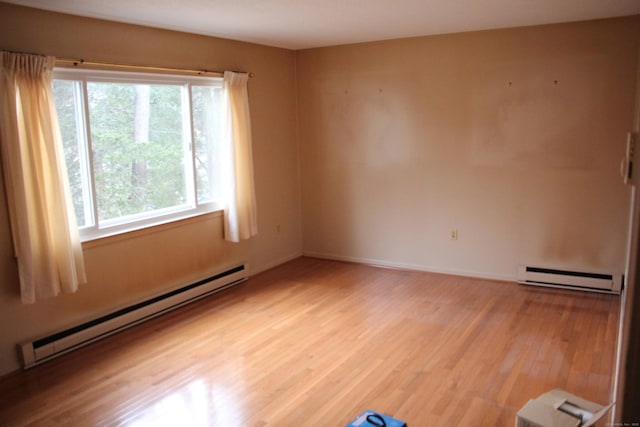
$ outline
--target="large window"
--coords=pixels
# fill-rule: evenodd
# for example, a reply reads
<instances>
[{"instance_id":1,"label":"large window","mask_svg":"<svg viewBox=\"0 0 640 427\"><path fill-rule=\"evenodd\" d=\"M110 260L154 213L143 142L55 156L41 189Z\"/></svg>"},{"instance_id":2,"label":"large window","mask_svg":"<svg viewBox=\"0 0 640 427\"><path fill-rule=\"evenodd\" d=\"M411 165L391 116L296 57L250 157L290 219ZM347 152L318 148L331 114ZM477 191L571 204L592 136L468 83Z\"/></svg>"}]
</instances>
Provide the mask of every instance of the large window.
<instances>
[{"instance_id":1,"label":"large window","mask_svg":"<svg viewBox=\"0 0 640 427\"><path fill-rule=\"evenodd\" d=\"M137 73L67 70L57 70L54 74L54 94L63 141L72 196L81 236L85 240L220 209L222 106L222 78L213 78L153 75Z\"/></svg>"}]
</instances>

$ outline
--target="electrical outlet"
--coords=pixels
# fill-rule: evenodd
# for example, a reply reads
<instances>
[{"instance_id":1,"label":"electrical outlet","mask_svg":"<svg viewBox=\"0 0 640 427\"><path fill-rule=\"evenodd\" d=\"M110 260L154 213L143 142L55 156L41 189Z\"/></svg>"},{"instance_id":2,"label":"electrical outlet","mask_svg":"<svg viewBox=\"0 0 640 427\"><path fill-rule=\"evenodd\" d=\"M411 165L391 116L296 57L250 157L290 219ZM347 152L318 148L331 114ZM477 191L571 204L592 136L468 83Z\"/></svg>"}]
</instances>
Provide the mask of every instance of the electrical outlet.
<instances>
[{"instance_id":1,"label":"electrical outlet","mask_svg":"<svg viewBox=\"0 0 640 427\"><path fill-rule=\"evenodd\" d=\"M458 231L457 229L453 229L451 230L450 239L453 240L457 240L458 238Z\"/></svg>"}]
</instances>

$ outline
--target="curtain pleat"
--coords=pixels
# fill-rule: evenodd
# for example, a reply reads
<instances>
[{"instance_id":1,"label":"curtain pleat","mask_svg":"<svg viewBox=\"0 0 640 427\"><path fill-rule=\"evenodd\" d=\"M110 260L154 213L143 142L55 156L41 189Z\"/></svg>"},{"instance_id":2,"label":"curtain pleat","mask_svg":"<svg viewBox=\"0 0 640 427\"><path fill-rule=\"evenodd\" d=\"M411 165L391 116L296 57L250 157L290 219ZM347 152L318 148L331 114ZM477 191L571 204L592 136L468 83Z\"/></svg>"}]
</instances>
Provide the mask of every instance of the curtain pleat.
<instances>
[{"instance_id":1,"label":"curtain pleat","mask_svg":"<svg viewBox=\"0 0 640 427\"><path fill-rule=\"evenodd\" d=\"M83 256L68 182L64 155L53 95L52 74L55 58L35 55L2 52L0 60L0 145L15 255L17 260L22 299L23 303L33 303L40 299L56 296L61 292L68 293L75 292L80 284L86 282Z\"/></svg>"},{"instance_id":2,"label":"curtain pleat","mask_svg":"<svg viewBox=\"0 0 640 427\"><path fill-rule=\"evenodd\" d=\"M226 71L224 75L223 91L224 95L225 121L224 143L227 150L228 161L224 162L227 166L224 187L226 192L224 222L225 240L233 242L248 239L256 235L258 231L256 201L254 184L251 131L247 83L249 74Z\"/></svg>"}]
</instances>

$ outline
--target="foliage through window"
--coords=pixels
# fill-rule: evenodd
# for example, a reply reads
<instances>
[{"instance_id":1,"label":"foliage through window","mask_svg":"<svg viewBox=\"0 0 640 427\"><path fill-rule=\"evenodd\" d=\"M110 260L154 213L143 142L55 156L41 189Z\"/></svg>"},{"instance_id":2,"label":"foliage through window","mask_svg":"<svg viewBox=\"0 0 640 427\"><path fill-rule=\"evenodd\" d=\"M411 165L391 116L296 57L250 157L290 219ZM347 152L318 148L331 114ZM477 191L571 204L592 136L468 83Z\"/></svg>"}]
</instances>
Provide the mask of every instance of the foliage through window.
<instances>
[{"instance_id":1,"label":"foliage through window","mask_svg":"<svg viewBox=\"0 0 640 427\"><path fill-rule=\"evenodd\" d=\"M88 239L213 210L220 208L222 159L222 78L155 75L150 74L77 70L57 70L54 74L54 95L63 142L74 207L82 238Z\"/></svg>"}]
</instances>

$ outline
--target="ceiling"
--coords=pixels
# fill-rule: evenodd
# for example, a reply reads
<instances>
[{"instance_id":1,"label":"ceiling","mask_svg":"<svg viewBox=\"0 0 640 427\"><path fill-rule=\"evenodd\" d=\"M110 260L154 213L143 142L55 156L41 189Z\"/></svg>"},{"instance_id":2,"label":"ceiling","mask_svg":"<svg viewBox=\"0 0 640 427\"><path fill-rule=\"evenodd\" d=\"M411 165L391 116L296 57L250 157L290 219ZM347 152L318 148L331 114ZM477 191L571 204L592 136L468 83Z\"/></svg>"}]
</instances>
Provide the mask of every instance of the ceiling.
<instances>
[{"instance_id":1,"label":"ceiling","mask_svg":"<svg viewBox=\"0 0 640 427\"><path fill-rule=\"evenodd\" d=\"M84 16L232 39L292 49L299 49L416 36L586 20L640 14L640 0L108 0L1 0L10 3Z\"/></svg>"}]
</instances>

